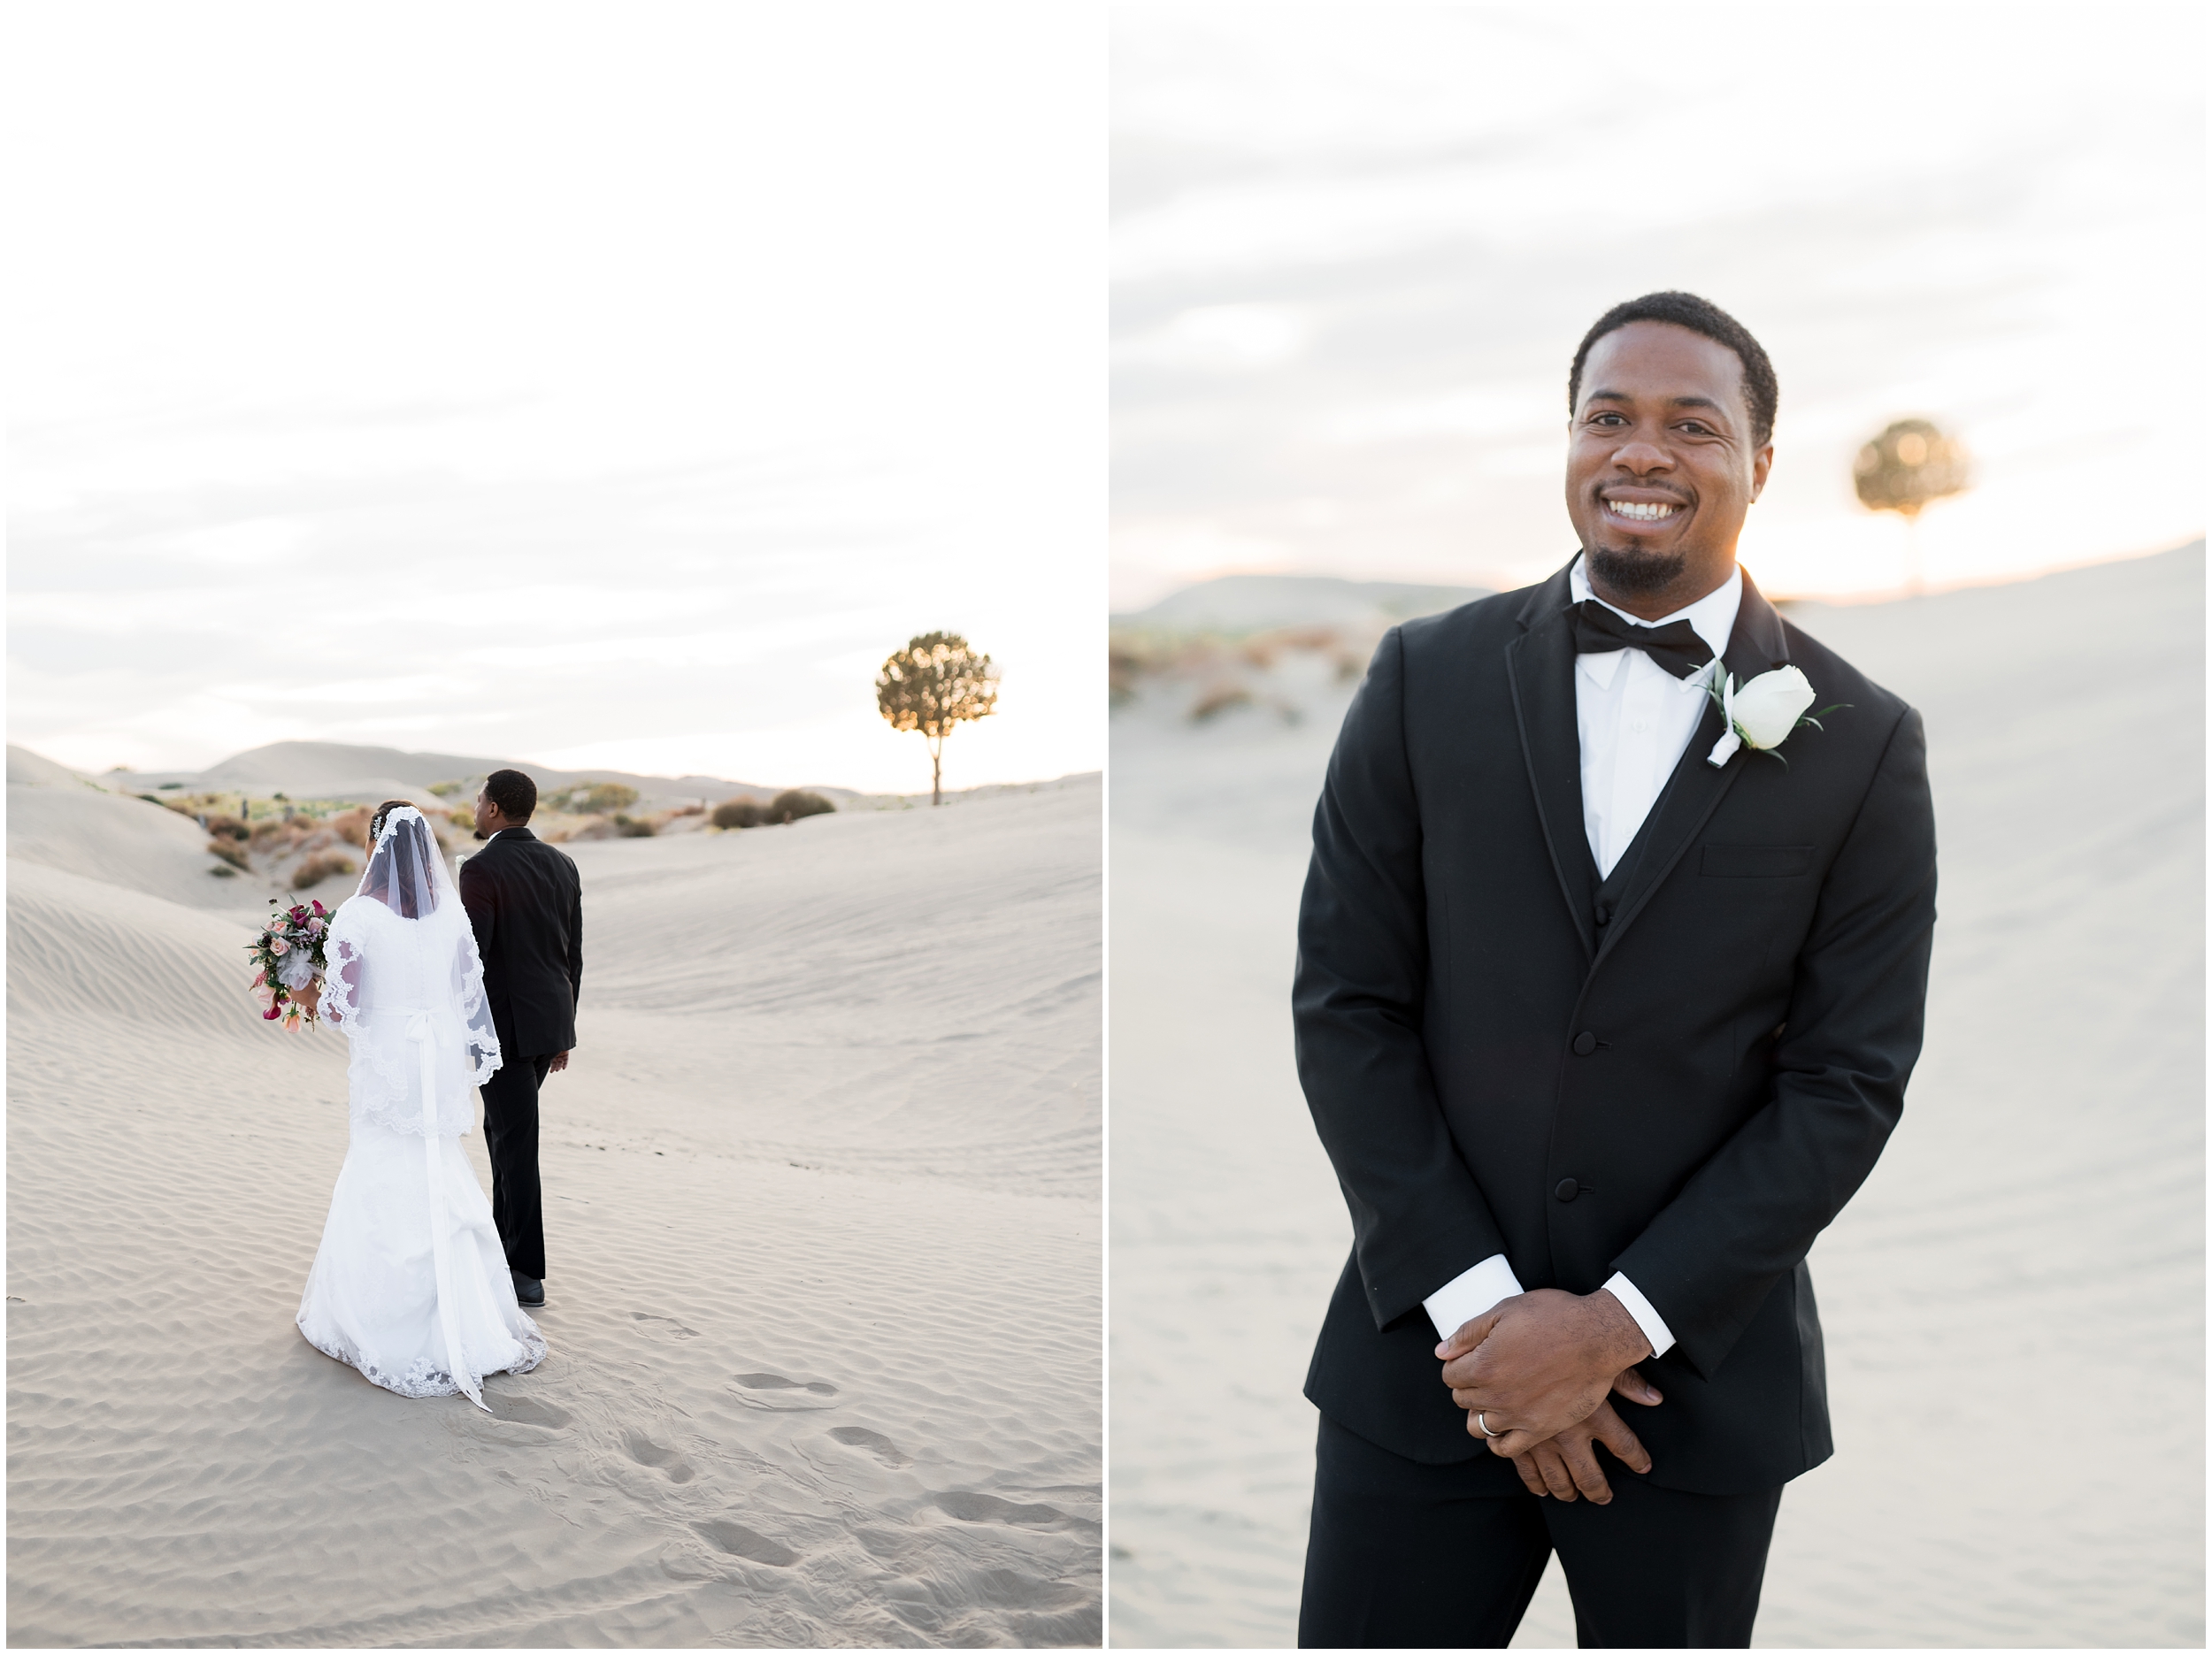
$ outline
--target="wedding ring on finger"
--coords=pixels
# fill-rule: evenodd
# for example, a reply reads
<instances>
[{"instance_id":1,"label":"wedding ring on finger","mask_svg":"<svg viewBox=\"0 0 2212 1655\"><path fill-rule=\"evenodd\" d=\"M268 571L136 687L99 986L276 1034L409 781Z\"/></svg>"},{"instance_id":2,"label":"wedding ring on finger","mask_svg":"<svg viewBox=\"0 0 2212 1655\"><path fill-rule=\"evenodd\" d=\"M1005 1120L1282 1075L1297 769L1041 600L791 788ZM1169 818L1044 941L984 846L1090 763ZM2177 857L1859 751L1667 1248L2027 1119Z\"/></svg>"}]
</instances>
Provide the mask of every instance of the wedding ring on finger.
<instances>
[{"instance_id":1,"label":"wedding ring on finger","mask_svg":"<svg viewBox=\"0 0 2212 1655\"><path fill-rule=\"evenodd\" d=\"M1486 1437L1494 1438L1501 1437L1507 1433L1492 1430L1487 1425L1484 1416L1484 1411L1478 1411L1475 1415L1476 1422Z\"/></svg>"}]
</instances>

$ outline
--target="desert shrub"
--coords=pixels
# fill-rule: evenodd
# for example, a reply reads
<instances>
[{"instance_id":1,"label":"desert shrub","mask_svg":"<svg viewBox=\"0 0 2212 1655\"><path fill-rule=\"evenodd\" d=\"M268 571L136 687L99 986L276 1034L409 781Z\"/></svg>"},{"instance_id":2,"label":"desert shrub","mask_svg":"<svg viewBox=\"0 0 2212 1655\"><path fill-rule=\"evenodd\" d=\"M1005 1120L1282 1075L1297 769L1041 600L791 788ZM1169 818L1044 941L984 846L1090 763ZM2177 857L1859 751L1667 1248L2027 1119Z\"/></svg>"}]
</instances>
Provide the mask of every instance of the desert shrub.
<instances>
[{"instance_id":1,"label":"desert shrub","mask_svg":"<svg viewBox=\"0 0 2212 1655\"><path fill-rule=\"evenodd\" d=\"M606 839L614 837L616 831L612 822L603 816L588 821L576 828L565 831L557 830L543 836L548 841L556 843Z\"/></svg>"},{"instance_id":2,"label":"desert shrub","mask_svg":"<svg viewBox=\"0 0 2212 1655\"><path fill-rule=\"evenodd\" d=\"M353 847L365 847L369 826L373 817L373 809L363 805L333 816L322 824L340 842Z\"/></svg>"},{"instance_id":3,"label":"desert shrub","mask_svg":"<svg viewBox=\"0 0 2212 1655\"><path fill-rule=\"evenodd\" d=\"M207 820L207 828L211 836L243 841L250 838L250 830L245 823L237 817L226 815L211 815Z\"/></svg>"},{"instance_id":4,"label":"desert shrub","mask_svg":"<svg viewBox=\"0 0 2212 1655\"><path fill-rule=\"evenodd\" d=\"M616 832L622 837L649 837L656 835L657 829L656 824L649 820L632 817L618 812L612 819Z\"/></svg>"},{"instance_id":5,"label":"desert shrub","mask_svg":"<svg viewBox=\"0 0 2212 1655\"><path fill-rule=\"evenodd\" d=\"M333 854L319 854L307 856L295 869L291 881L294 890L304 890L334 875L351 875L357 872L357 864L346 855Z\"/></svg>"},{"instance_id":6,"label":"desert shrub","mask_svg":"<svg viewBox=\"0 0 2212 1655\"><path fill-rule=\"evenodd\" d=\"M1254 698L1248 690L1240 686L1224 683L1212 686L1203 692L1189 711L1188 717L1193 723L1206 723L1233 707L1251 704Z\"/></svg>"},{"instance_id":7,"label":"desert shrub","mask_svg":"<svg viewBox=\"0 0 2212 1655\"><path fill-rule=\"evenodd\" d=\"M247 852L242 845L234 838L211 835L207 847L209 852L225 862L241 870L248 870L250 865Z\"/></svg>"},{"instance_id":8,"label":"desert shrub","mask_svg":"<svg viewBox=\"0 0 2212 1655\"><path fill-rule=\"evenodd\" d=\"M626 810L637 801L639 794L635 788L622 784L585 782L577 785L565 793L553 795L546 801L557 808L580 814L606 815Z\"/></svg>"},{"instance_id":9,"label":"desert shrub","mask_svg":"<svg viewBox=\"0 0 2212 1655\"><path fill-rule=\"evenodd\" d=\"M835 812L834 804L820 794L806 790L790 789L777 795L769 807L769 819L774 823L787 824L802 817Z\"/></svg>"},{"instance_id":10,"label":"desert shrub","mask_svg":"<svg viewBox=\"0 0 2212 1655\"><path fill-rule=\"evenodd\" d=\"M695 802L684 805L667 813L669 819L692 816L704 814L705 808L703 804Z\"/></svg>"},{"instance_id":11,"label":"desert shrub","mask_svg":"<svg viewBox=\"0 0 2212 1655\"><path fill-rule=\"evenodd\" d=\"M1143 652L1118 633L1110 633L1108 656L1110 692L1123 695L1133 691L1135 680L1147 663Z\"/></svg>"},{"instance_id":12,"label":"desert shrub","mask_svg":"<svg viewBox=\"0 0 2212 1655\"><path fill-rule=\"evenodd\" d=\"M475 816L472 810L456 808L449 813L449 819L452 825L456 827L473 831L475 826Z\"/></svg>"},{"instance_id":13,"label":"desert shrub","mask_svg":"<svg viewBox=\"0 0 2212 1655\"><path fill-rule=\"evenodd\" d=\"M280 840L288 846L292 837L290 823L279 819L266 819L252 824L249 838L255 848L265 848Z\"/></svg>"},{"instance_id":14,"label":"desert shrub","mask_svg":"<svg viewBox=\"0 0 2212 1655\"><path fill-rule=\"evenodd\" d=\"M758 800L749 797L728 800L715 807L710 817L712 826L722 829L742 829L758 826L768 819L765 808Z\"/></svg>"},{"instance_id":15,"label":"desert shrub","mask_svg":"<svg viewBox=\"0 0 2212 1655\"><path fill-rule=\"evenodd\" d=\"M429 790L435 797L447 798L461 792L465 784L457 780L449 780L430 785Z\"/></svg>"}]
</instances>

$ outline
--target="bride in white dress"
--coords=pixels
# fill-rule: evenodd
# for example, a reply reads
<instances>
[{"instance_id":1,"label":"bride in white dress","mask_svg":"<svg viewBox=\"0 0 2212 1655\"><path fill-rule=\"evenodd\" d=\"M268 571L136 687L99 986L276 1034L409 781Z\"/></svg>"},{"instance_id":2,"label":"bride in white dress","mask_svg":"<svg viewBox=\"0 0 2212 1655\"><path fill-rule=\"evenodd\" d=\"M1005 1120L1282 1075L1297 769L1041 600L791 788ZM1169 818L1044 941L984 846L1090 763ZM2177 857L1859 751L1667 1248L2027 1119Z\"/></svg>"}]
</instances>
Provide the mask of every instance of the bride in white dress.
<instances>
[{"instance_id":1,"label":"bride in white dress","mask_svg":"<svg viewBox=\"0 0 2212 1655\"><path fill-rule=\"evenodd\" d=\"M399 801L380 807L372 830L373 851L357 893L336 910L325 948L329 974L319 990L319 1009L349 1040L349 1144L296 1320L308 1342L381 1386L411 1398L465 1393L480 1408L483 1375L531 1370L546 1356L544 1337L518 1304L488 1202L459 1141L473 1126L473 1092L501 1064L473 931L429 826L413 806Z\"/></svg>"}]
</instances>

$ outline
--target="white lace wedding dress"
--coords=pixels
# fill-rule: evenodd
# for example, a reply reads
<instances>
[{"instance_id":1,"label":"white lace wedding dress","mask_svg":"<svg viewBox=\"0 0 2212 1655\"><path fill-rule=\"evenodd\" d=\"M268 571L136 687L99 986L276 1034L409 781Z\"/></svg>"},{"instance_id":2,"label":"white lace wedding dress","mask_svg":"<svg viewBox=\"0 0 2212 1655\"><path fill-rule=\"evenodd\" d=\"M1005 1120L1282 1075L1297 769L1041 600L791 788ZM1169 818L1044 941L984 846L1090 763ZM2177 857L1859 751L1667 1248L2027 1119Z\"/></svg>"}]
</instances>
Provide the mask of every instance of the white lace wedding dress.
<instances>
[{"instance_id":1,"label":"white lace wedding dress","mask_svg":"<svg viewBox=\"0 0 2212 1655\"><path fill-rule=\"evenodd\" d=\"M480 1407L483 1375L533 1369L547 1353L543 1337L518 1304L488 1199L459 1142L474 1123L472 1091L501 1064L472 931L429 828L414 808L398 808L386 819L356 895L339 908L330 927L320 1011L349 1038L349 1145L296 1321L309 1343L383 1387L411 1398L465 1393Z\"/></svg>"}]
</instances>

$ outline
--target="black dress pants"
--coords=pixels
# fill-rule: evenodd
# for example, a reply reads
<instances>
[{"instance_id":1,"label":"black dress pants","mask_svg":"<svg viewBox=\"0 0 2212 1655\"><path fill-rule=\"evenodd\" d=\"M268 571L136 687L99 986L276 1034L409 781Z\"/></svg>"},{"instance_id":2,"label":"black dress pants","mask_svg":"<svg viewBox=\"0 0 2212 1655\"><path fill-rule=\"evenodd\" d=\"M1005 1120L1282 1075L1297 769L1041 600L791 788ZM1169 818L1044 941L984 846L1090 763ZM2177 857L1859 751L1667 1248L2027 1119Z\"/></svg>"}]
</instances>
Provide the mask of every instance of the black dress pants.
<instances>
[{"instance_id":1,"label":"black dress pants","mask_svg":"<svg viewBox=\"0 0 2212 1655\"><path fill-rule=\"evenodd\" d=\"M1371 1444L1324 1416L1320 1427L1315 1498L1299 1628L1300 1647L1505 1647L1539 1585L1549 1553L1556 1548L1575 1607L1580 1647L1748 1647L1781 1489L1725 1497L1678 1492L1647 1483L1600 1452L1615 1498L1605 1506L1496 1491L1496 1479L1470 1475L1481 1466L1419 1464Z\"/></svg>"},{"instance_id":2,"label":"black dress pants","mask_svg":"<svg viewBox=\"0 0 2212 1655\"><path fill-rule=\"evenodd\" d=\"M549 1071L552 1055L509 1058L480 1089L484 1107L484 1130L493 1175L493 1214L510 1269L541 1280L546 1273L539 1159L539 1090Z\"/></svg>"}]
</instances>

